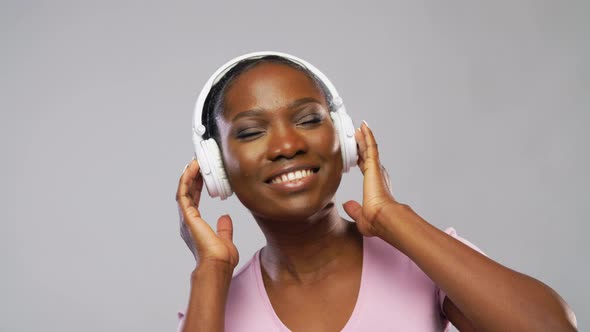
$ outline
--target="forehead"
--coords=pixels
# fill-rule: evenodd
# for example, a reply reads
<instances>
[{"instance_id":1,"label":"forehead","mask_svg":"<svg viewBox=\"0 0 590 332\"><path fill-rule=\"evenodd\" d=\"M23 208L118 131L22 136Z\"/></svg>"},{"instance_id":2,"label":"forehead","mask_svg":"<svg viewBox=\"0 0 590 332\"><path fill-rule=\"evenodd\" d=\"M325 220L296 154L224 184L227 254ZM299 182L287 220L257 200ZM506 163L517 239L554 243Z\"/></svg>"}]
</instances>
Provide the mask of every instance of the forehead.
<instances>
[{"instance_id":1,"label":"forehead","mask_svg":"<svg viewBox=\"0 0 590 332\"><path fill-rule=\"evenodd\" d=\"M230 85L225 92L224 97L224 117L230 119L241 112L254 109L259 109L271 111L279 109L287 105L296 100L310 97L320 101L328 110L325 98L318 84L305 72L284 64L268 62L259 64L254 67L247 70L239 75Z\"/></svg>"}]
</instances>

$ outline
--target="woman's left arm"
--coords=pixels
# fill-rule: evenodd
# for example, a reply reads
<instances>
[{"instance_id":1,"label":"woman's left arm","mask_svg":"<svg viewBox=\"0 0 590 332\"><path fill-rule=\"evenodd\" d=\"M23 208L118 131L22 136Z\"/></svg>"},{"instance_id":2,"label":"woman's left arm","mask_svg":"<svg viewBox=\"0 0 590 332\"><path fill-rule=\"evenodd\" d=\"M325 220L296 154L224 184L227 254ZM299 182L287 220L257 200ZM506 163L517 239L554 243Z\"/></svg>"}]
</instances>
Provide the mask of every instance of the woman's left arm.
<instances>
[{"instance_id":1,"label":"woman's left arm","mask_svg":"<svg viewBox=\"0 0 590 332\"><path fill-rule=\"evenodd\" d=\"M398 203L391 194L389 180L385 170L380 164L376 142L372 133L365 122L357 132L356 136L359 147L359 166L364 175L363 196L363 205L351 200L344 204L345 211L355 220L360 231L366 236L378 236L405 254L419 266L447 295L444 306L448 318L457 326L465 324L465 318L477 331L576 331L576 323L575 316L563 299L552 289L538 280L510 269L490 259L433 226L417 214L407 205Z\"/></svg>"}]
</instances>

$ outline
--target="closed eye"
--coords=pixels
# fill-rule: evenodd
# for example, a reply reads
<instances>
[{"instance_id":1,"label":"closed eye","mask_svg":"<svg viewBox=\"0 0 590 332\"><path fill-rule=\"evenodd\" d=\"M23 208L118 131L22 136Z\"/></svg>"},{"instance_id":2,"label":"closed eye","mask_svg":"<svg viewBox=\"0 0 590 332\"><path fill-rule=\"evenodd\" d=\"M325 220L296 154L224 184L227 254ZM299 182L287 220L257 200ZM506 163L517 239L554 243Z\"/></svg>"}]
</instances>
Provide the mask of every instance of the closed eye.
<instances>
[{"instance_id":1,"label":"closed eye","mask_svg":"<svg viewBox=\"0 0 590 332\"><path fill-rule=\"evenodd\" d=\"M298 125L308 126L312 126L316 124L318 124L322 122L324 117L320 114L311 114L302 118L298 123Z\"/></svg>"},{"instance_id":2,"label":"closed eye","mask_svg":"<svg viewBox=\"0 0 590 332\"><path fill-rule=\"evenodd\" d=\"M237 133L236 137L240 140L248 140L253 139L263 134L263 132L259 130L245 129L247 130L243 130Z\"/></svg>"}]
</instances>

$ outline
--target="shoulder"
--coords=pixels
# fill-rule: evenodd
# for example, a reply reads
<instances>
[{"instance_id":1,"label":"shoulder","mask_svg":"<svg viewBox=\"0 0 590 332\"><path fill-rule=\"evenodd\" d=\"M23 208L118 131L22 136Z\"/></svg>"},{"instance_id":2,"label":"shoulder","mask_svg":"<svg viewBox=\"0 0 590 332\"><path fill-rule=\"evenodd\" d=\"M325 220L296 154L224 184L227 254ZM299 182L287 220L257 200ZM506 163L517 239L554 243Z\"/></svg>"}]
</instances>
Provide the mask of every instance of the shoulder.
<instances>
[{"instance_id":1,"label":"shoulder","mask_svg":"<svg viewBox=\"0 0 590 332\"><path fill-rule=\"evenodd\" d=\"M375 310L364 314L373 315L370 321L379 322L378 326L390 326L392 318L396 323L396 330L414 330L427 331L442 330L447 331L449 327L449 320L443 315L442 305L446 295L422 270L416 263L403 253L383 240L377 237L363 237L365 269L363 276L364 300L370 303L372 308L388 308L386 312ZM450 227L443 230L447 235L484 254L479 248L469 241L458 235L454 228Z\"/></svg>"},{"instance_id":2,"label":"shoulder","mask_svg":"<svg viewBox=\"0 0 590 332\"><path fill-rule=\"evenodd\" d=\"M427 291L431 290L434 285L430 279L408 256L378 237L366 237L363 242L366 247L364 259L366 260L365 268L372 278L376 278L372 282L382 282L387 284L387 287L395 287L406 288L410 283L414 291L421 288Z\"/></svg>"},{"instance_id":3,"label":"shoulder","mask_svg":"<svg viewBox=\"0 0 590 332\"><path fill-rule=\"evenodd\" d=\"M388 308L381 310L373 309L369 311L364 310L363 315L378 326L387 326L394 330L415 331L442 331L447 325L439 310L437 288L433 281L424 273L416 263L403 253L383 240L377 237L365 237L363 241L364 247L364 268L362 284L363 302L368 303L363 307L380 308Z\"/></svg>"}]
</instances>

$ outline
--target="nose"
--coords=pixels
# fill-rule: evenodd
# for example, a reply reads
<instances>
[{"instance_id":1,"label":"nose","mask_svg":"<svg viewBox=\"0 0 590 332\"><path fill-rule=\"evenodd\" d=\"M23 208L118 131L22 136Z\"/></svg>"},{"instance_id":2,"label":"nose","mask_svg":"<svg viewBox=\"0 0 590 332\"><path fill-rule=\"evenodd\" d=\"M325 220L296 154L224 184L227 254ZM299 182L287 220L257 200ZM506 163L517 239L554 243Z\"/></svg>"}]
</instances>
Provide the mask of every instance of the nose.
<instances>
[{"instance_id":1,"label":"nose","mask_svg":"<svg viewBox=\"0 0 590 332\"><path fill-rule=\"evenodd\" d=\"M268 138L270 143L267 151L268 159L274 161L282 158L287 159L291 159L300 154L305 154L308 150L308 145L304 135L306 134L300 129L296 128L296 125L292 124L278 124L271 129L271 134Z\"/></svg>"}]
</instances>

